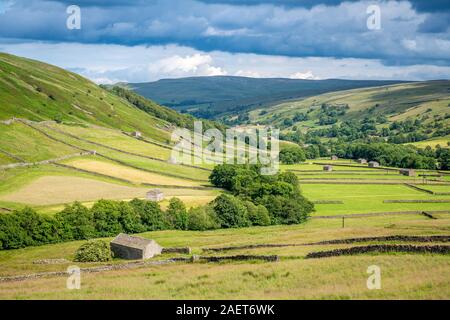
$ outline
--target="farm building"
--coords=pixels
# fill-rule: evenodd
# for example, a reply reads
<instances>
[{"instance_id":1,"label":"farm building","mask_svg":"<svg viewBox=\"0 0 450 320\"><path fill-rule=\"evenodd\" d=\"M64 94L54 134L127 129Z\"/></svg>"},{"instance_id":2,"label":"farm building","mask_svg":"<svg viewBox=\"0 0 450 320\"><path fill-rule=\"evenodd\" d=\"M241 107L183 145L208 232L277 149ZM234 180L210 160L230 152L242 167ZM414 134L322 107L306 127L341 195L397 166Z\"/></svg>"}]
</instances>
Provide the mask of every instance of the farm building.
<instances>
[{"instance_id":1,"label":"farm building","mask_svg":"<svg viewBox=\"0 0 450 320\"><path fill-rule=\"evenodd\" d=\"M360 164L367 164L367 160L365 159L364 159L361 158L356 161Z\"/></svg>"},{"instance_id":2,"label":"farm building","mask_svg":"<svg viewBox=\"0 0 450 320\"><path fill-rule=\"evenodd\" d=\"M151 258L156 255L161 254L162 247L153 240L134 236L130 236L126 234L121 233L113 239L110 243L111 249L115 256L124 259L146 259Z\"/></svg>"},{"instance_id":3,"label":"farm building","mask_svg":"<svg viewBox=\"0 0 450 320\"><path fill-rule=\"evenodd\" d=\"M401 169L400 168L399 173L405 176L416 176L416 173L414 169Z\"/></svg>"},{"instance_id":4,"label":"farm building","mask_svg":"<svg viewBox=\"0 0 450 320\"><path fill-rule=\"evenodd\" d=\"M368 164L369 167L379 167L380 165L378 162L374 161L370 161Z\"/></svg>"},{"instance_id":5,"label":"farm building","mask_svg":"<svg viewBox=\"0 0 450 320\"><path fill-rule=\"evenodd\" d=\"M328 171L328 172L332 171L332 166L330 165L324 165L323 168L324 171Z\"/></svg>"},{"instance_id":6,"label":"farm building","mask_svg":"<svg viewBox=\"0 0 450 320\"><path fill-rule=\"evenodd\" d=\"M135 132L132 132L132 136L136 138L141 138L142 136L141 132L137 131L133 131Z\"/></svg>"},{"instance_id":7,"label":"farm building","mask_svg":"<svg viewBox=\"0 0 450 320\"><path fill-rule=\"evenodd\" d=\"M161 201L164 199L164 195L162 191L159 189L153 189L149 191L148 191L146 195L147 200L154 201Z\"/></svg>"},{"instance_id":8,"label":"farm building","mask_svg":"<svg viewBox=\"0 0 450 320\"><path fill-rule=\"evenodd\" d=\"M338 157L336 155L332 155L334 156L331 156L331 160L338 160Z\"/></svg>"}]
</instances>

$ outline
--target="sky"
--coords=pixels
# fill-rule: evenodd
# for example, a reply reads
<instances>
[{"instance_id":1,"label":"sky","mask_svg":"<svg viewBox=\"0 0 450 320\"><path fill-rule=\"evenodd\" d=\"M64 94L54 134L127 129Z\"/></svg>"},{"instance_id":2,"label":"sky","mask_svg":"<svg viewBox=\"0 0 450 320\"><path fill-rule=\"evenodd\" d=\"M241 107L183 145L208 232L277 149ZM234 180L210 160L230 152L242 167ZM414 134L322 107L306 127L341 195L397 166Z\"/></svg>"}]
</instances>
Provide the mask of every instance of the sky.
<instances>
[{"instance_id":1,"label":"sky","mask_svg":"<svg viewBox=\"0 0 450 320\"><path fill-rule=\"evenodd\" d=\"M380 79L413 80L450 79L450 0L371 1L307 0L78 0L0 0L0 52L6 52L47 62L78 73L98 83L133 82L144 82L167 78L220 75L260 77L281 77L299 79ZM78 5L80 16L75 15L70 5Z\"/></svg>"}]
</instances>

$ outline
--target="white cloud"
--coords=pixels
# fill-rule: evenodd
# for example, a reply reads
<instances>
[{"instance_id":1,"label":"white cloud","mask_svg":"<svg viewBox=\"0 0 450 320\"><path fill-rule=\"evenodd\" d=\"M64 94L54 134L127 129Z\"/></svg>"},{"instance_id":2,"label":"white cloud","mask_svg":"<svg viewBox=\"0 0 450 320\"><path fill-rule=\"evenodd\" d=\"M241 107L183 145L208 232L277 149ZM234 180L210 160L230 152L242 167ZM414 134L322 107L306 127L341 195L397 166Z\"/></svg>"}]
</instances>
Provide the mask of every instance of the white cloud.
<instances>
[{"instance_id":1,"label":"white cloud","mask_svg":"<svg viewBox=\"0 0 450 320\"><path fill-rule=\"evenodd\" d=\"M212 66L213 60L210 55L196 53L193 55L187 55L183 57L176 55L165 58L160 60L155 63L150 65L149 68L150 73L162 75L166 75L170 77L179 76L202 76L225 75L226 71L219 67Z\"/></svg>"},{"instance_id":2,"label":"white cloud","mask_svg":"<svg viewBox=\"0 0 450 320\"><path fill-rule=\"evenodd\" d=\"M406 66L398 65L386 66L381 61L374 59L365 59L347 58L343 59L316 57L300 58L296 57L274 56L251 54L233 54L219 51L203 52L192 48L174 45L160 46L130 46L94 44L30 42L24 43L4 43L0 43L0 51L43 61L74 71L98 83L137 82L144 82L153 81L164 78L173 78L193 76L228 75L255 77L278 77L304 79L318 79L337 78L348 79L413 80L450 79L450 66L436 66L423 64Z\"/></svg>"},{"instance_id":3,"label":"white cloud","mask_svg":"<svg viewBox=\"0 0 450 320\"><path fill-rule=\"evenodd\" d=\"M261 74L258 72L250 70L239 70L233 75L237 76L248 77L257 78L261 78Z\"/></svg>"},{"instance_id":4,"label":"white cloud","mask_svg":"<svg viewBox=\"0 0 450 320\"><path fill-rule=\"evenodd\" d=\"M307 71L303 73L301 72L297 72L290 75L289 78L293 79L297 79L314 80L319 80L320 78L315 76L312 72L313 71Z\"/></svg>"}]
</instances>

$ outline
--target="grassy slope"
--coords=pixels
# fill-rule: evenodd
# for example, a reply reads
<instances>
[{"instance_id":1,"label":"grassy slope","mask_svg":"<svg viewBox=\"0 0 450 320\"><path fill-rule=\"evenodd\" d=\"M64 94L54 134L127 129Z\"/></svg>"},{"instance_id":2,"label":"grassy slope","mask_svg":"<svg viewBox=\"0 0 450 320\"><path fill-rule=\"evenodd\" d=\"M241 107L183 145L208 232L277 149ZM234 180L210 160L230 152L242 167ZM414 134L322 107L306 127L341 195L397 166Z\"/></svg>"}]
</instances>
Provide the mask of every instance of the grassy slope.
<instances>
[{"instance_id":1,"label":"grassy slope","mask_svg":"<svg viewBox=\"0 0 450 320\"><path fill-rule=\"evenodd\" d=\"M19 122L15 122L9 125L0 124L1 149L28 162L35 162L55 158L60 156L73 154L80 151L76 149L59 143L50 139L41 133ZM14 160L13 162L18 162L18 160Z\"/></svg>"},{"instance_id":2,"label":"grassy slope","mask_svg":"<svg viewBox=\"0 0 450 320\"><path fill-rule=\"evenodd\" d=\"M381 87L349 90L345 91L328 93L297 101L280 104L272 107L268 109L260 109L250 112L250 119L255 123L266 121L270 119L271 125L280 126L285 119L292 119L297 112L305 113L310 109L314 110L309 115L311 120L300 122L294 124L305 130L313 128L324 128L327 126L317 126L317 121L318 111L314 111L324 103L335 105L348 104L350 108L344 116L340 116L340 120L358 119L361 120L366 117L370 117L378 115L383 115L387 116L389 121L400 121L409 118L415 119L419 115L426 113L430 116L430 122L433 116L442 115L450 111L448 106L450 102L450 81L430 81L414 83L393 85ZM378 105L372 112L368 109L378 104ZM450 125L450 120L446 119L445 125ZM260 114L264 110L268 112L262 115ZM427 112L429 108L433 110Z\"/></svg>"},{"instance_id":3,"label":"grassy slope","mask_svg":"<svg viewBox=\"0 0 450 320\"><path fill-rule=\"evenodd\" d=\"M8 119L15 116L37 121L59 119L67 122L88 123L129 131L138 130L160 141L167 141L170 137L169 132L163 129L168 123L136 108L128 103L77 74L40 62L2 53L0 53L0 100L2 104L0 110L0 120Z\"/></svg>"}]
</instances>

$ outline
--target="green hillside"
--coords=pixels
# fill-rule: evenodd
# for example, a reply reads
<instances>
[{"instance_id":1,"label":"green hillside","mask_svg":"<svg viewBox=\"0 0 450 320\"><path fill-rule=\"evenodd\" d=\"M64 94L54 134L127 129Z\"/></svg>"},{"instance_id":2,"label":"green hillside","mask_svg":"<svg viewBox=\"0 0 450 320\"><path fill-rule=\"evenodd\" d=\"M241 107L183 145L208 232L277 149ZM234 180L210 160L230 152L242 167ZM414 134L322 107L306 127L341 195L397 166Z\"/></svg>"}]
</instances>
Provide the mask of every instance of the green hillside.
<instances>
[{"instance_id":1,"label":"green hillside","mask_svg":"<svg viewBox=\"0 0 450 320\"><path fill-rule=\"evenodd\" d=\"M328 93L292 102L283 103L270 108L254 110L249 113L249 123L268 124L281 128L286 138L306 142L314 137L319 137L323 142L333 138L339 138L349 141L360 139L377 137L395 143L409 143L445 137L450 133L450 81L429 81L413 83L401 84L372 88L358 89Z\"/></svg>"},{"instance_id":2,"label":"green hillside","mask_svg":"<svg viewBox=\"0 0 450 320\"><path fill-rule=\"evenodd\" d=\"M6 120L14 117L23 118L35 121L54 120L60 122L83 124L91 124L118 129L129 132L137 130L154 139L166 142L170 137L169 127L178 122L170 122L176 119L179 123L184 119L188 122L192 122L193 118L181 115L175 116L175 111L154 104L153 107L158 109L161 114L164 113L173 117L160 118L149 112L141 110L124 99L111 92L76 74L44 63L7 54L0 53L0 120Z\"/></svg>"},{"instance_id":3,"label":"green hillside","mask_svg":"<svg viewBox=\"0 0 450 320\"><path fill-rule=\"evenodd\" d=\"M176 79L163 79L156 82L123 84L136 92L161 104L204 118L219 119L226 115L235 115L247 110L279 103L283 101L302 98L327 92L357 88L370 87L398 83L399 81L343 80L339 79L317 80L308 80L277 78L253 78L229 76L213 76L209 77L192 77Z\"/></svg>"}]
</instances>

